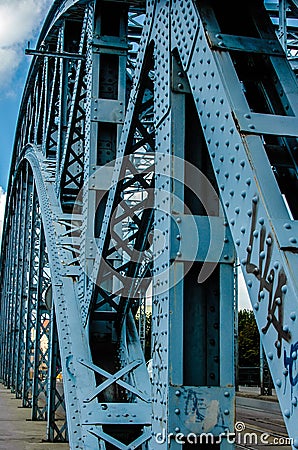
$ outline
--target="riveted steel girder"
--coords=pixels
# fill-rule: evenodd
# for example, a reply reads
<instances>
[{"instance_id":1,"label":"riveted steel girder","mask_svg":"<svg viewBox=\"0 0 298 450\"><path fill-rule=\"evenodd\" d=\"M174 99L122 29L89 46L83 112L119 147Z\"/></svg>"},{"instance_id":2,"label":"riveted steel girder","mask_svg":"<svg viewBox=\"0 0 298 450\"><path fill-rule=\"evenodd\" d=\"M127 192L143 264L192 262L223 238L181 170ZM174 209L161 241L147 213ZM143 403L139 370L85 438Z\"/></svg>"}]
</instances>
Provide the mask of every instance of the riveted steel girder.
<instances>
[{"instance_id":1,"label":"riveted steel girder","mask_svg":"<svg viewBox=\"0 0 298 450\"><path fill-rule=\"evenodd\" d=\"M298 447L296 428L297 378L295 370L298 337L295 325L297 313L297 131L296 29L297 3L293 0L268 3L260 1L246 3L240 10L237 2L168 0L126 1L55 0L43 27L33 57L20 110L9 181L1 259L1 378L32 412L32 420L47 420L47 436L50 441L69 441L70 448L93 449L111 447L117 449L179 447L191 436L200 447L230 448L228 431L234 433L234 354L235 292L234 265L236 258L240 261L279 401L294 448ZM151 373L149 378L144 351L145 303L152 305Z\"/></svg>"}]
</instances>

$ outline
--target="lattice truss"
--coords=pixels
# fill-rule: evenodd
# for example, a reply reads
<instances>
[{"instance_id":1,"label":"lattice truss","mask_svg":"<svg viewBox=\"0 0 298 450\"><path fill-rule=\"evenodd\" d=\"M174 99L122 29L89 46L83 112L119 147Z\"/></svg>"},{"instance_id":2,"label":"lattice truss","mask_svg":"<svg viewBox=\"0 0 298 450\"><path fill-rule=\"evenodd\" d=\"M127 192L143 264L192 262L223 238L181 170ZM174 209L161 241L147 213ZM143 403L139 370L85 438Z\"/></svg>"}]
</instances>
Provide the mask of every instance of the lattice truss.
<instances>
[{"instance_id":1,"label":"lattice truss","mask_svg":"<svg viewBox=\"0 0 298 450\"><path fill-rule=\"evenodd\" d=\"M47 420L47 440L69 442L70 448L97 449L167 448L181 446L181 435L196 438L210 432L216 439L210 447L225 449L232 446L222 435L234 429L234 352L235 294L234 273L236 257L241 265L284 418L294 447L298 449L296 364L298 343L297 321L297 125L298 91L295 73L297 66L297 0L275 2L247 1L240 10L237 2L174 0L121 1L56 0L48 15L36 47L25 52L33 57L21 105L10 172L1 257L1 379L32 412L32 420ZM144 352L145 304L152 305L151 353L152 371L149 378ZM207 444L199 441L198 449Z\"/></svg>"},{"instance_id":2,"label":"lattice truss","mask_svg":"<svg viewBox=\"0 0 298 450\"><path fill-rule=\"evenodd\" d=\"M269 2L265 1L265 5L270 14L271 19L276 31L277 36L288 57L294 71L297 71L298 42L297 29L298 4L296 0L283 0L278 2Z\"/></svg>"}]
</instances>

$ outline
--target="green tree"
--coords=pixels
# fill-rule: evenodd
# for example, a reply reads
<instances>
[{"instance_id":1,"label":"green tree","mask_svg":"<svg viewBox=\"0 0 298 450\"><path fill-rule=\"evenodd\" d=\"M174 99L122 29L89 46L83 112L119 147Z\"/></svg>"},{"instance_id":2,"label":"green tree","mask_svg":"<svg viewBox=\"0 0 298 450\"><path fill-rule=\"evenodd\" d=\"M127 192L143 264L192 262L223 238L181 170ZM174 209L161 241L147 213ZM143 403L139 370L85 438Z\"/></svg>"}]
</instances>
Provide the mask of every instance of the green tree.
<instances>
[{"instance_id":1,"label":"green tree","mask_svg":"<svg viewBox=\"0 0 298 450\"><path fill-rule=\"evenodd\" d=\"M238 312L238 363L240 367L258 367L260 363L260 337L253 311L251 310L243 309Z\"/></svg>"},{"instance_id":2,"label":"green tree","mask_svg":"<svg viewBox=\"0 0 298 450\"><path fill-rule=\"evenodd\" d=\"M145 360L148 361L151 357L151 334L152 320L152 316L151 312L147 312L146 314L146 318L145 337ZM135 320L137 328L138 330L139 324L139 313L138 313L135 318Z\"/></svg>"}]
</instances>

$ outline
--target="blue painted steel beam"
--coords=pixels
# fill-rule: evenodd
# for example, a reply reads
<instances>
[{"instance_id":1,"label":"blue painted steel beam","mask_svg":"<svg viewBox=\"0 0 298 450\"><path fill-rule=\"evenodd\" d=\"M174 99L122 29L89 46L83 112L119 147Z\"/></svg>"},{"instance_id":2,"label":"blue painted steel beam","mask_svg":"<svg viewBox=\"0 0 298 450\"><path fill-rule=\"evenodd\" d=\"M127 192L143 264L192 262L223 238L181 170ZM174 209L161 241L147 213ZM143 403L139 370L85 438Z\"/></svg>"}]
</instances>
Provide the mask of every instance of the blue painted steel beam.
<instances>
[{"instance_id":1,"label":"blue painted steel beam","mask_svg":"<svg viewBox=\"0 0 298 450\"><path fill-rule=\"evenodd\" d=\"M32 419L43 420L47 417L48 440L68 440L71 448L93 449L113 446L122 450L134 447L182 447L177 437L193 433L198 437L207 430L219 437L225 429L234 430L234 315L235 311L234 246L242 267L287 428L297 447L293 390L296 382L292 372L296 343L296 217L298 213L296 198L297 93L295 28L289 27L289 20L297 16L297 4L294 0L267 5L269 17L261 1L245 5L245 15L237 11L233 2L220 3L177 0L171 2L153 1L144 2L74 1L55 0L43 27L26 83L19 116L9 182L1 260L1 376L6 386L22 397L24 406L32 406ZM145 295L152 304L152 384L149 379L143 349L143 337L138 336L135 318ZM65 420L57 422L57 409L65 406ZM56 380L61 363L63 385ZM227 439L221 439L220 448L227 449Z\"/></svg>"}]
</instances>

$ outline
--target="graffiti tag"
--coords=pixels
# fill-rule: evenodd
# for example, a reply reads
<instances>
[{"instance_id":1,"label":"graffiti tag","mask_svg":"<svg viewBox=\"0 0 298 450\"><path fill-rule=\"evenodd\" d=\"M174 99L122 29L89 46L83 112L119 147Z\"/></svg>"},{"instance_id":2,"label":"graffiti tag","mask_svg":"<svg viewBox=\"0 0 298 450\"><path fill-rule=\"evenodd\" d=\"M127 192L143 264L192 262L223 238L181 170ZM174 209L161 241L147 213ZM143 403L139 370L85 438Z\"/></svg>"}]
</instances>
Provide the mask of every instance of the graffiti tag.
<instances>
[{"instance_id":1,"label":"graffiti tag","mask_svg":"<svg viewBox=\"0 0 298 450\"><path fill-rule=\"evenodd\" d=\"M293 372L297 371L296 364L297 358L298 342L294 343L296 344L291 344L289 357L288 355L287 357L286 350L284 350L284 366L288 371L290 384L293 388L298 382L298 373L296 372L295 376Z\"/></svg>"},{"instance_id":2,"label":"graffiti tag","mask_svg":"<svg viewBox=\"0 0 298 450\"><path fill-rule=\"evenodd\" d=\"M287 279L282 266L276 264L272 267L273 238L270 232L267 233L263 220L259 218L260 228L257 230L257 202L253 202L252 213L250 236L247 251L246 272L254 275L259 281L258 303L265 299L265 292L268 296L268 306L267 323L262 327L262 331L265 335L272 324L278 335L275 345L277 349L277 354L279 358L281 357L282 338L289 343L291 336L288 330L284 329L283 322L284 318L283 309L283 303ZM259 243L258 262L254 264L251 260L255 241L259 236Z\"/></svg>"}]
</instances>

